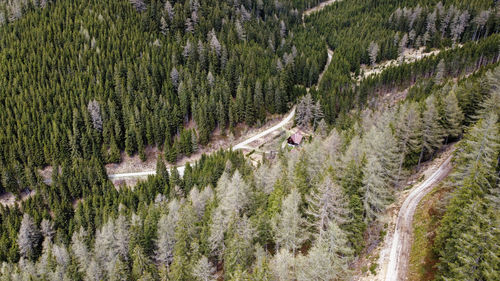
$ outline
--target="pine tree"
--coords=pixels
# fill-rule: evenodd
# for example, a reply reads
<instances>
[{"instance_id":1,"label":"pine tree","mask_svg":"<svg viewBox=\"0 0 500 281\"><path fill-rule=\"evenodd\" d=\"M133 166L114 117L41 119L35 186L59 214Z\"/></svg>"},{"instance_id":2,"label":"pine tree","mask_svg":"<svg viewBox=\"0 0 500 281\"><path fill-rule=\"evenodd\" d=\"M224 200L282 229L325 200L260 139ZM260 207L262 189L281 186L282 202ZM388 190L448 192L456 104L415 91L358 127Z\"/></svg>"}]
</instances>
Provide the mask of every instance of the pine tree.
<instances>
[{"instance_id":1,"label":"pine tree","mask_svg":"<svg viewBox=\"0 0 500 281\"><path fill-rule=\"evenodd\" d=\"M498 215L495 211L496 205L496 199L491 200L498 194L498 176L497 172L499 149L497 113L491 113L484 120L480 120L470 131L458 148L455 163L455 170L452 175L452 184L456 186L453 196L439 227L435 242L435 250L439 257L437 280L445 280L452 278L480 280L498 280L498 236Z\"/></svg>"},{"instance_id":2,"label":"pine tree","mask_svg":"<svg viewBox=\"0 0 500 281\"><path fill-rule=\"evenodd\" d=\"M444 60L445 59L441 59L438 64L436 68L435 76L434 80L436 84L440 84L442 83L446 73L446 66Z\"/></svg>"},{"instance_id":3,"label":"pine tree","mask_svg":"<svg viewBox=\"0 0 500 281\"><path fill-rule=\"evenodd\" d=\"M487 76L486 80L489 87L489 96L482 101L481 105L476 118L485 118L492 112L496 112L500 119L500 83L498 82L500 78L500 68L495 68L494 70L487 73L486 76Z\"/></svg>"},{"instance_id":4,"label":"pine tree","mask_svg":"<svg viewBox=\"0 0 500 281\"><path fill-rule=\"evenodd\" d=\"M169 183L169 174L166 167L162 156L160 155L158 155L156 167L156 174L159 179L161 179L162 183L165 185Z\"/></svg>"},{"instance_id":5,"label":"pine tree","mask_svg":"<svg viewBox=\"0 0 500 281\"><path fill-rule=\"evenodd\" d=\"M151 271L151 263L148 258L145 254L143 249L138 245L136 245L132 252L132 278L137 280Z\"/></svg>"},{"instance_id":6,"label":"pine tree","mask_svg":"<svg viewBox=\"0 0 500 281\"><path fill-rule=\"evenodd\" d=\"M444 115L443 120L445 125L444 129L446 133L446 139L450 138L454 139L459 137L462 133L462 123L464 119L464 116L458 104L458 101L454 92L452 91L445 97L444 104Z\"/></svg>"},{"instance_id":7,"label":"pine tree","mask_svg":"<svg viewBox=\"0 0 500 281\"><path fill-rule=\"evenodd\" d=\"M419 159L418 163L419 167L421 162L424 158L425 154L433 153L437 149L441 146L443 138L442 137L442 128L439 122L439 115L437 110L436 103L434 96L430 96L430 97L426 99L426 108L423 113L422 124L422 148Z\"/></svg>"},{"instance_id":8,"label":"pine tree","mask_svg":"<svg viewBox=\"0 0 500 281\"><path fill-rule=\"evenodd\" d=\"M189 222L186 221L184 217L178 221L179 222L175 231L175 245L173 249L173 258L169 274L170 279L175 280L192 280L191 275L192 270L190 269L189 264L188 256L189 250L189 230ZM180 212L183 213L184 209Z\"/></svg>"},{"instance_id":9,"label":"pine tree","mask_svg":"<svg viewBox=\"0 0 500 281\"><path fill-rule=\"evenodd\" d=\"M117 163L121 162L121 156L119 148L113 136L112 137L110 142L109 153L108 151L106 162L109 163Z\"/></svg>"},{"instance_id":10,"label":"pine tree","mask_svg":"<svg viewBox=\"0 0 500 281\"><path fill-rule=\"evenodd\" d=\"M500 146L499 139L498 118L495 113L491 113L486 119L478 121L476 125L472 127L467 136L459 147L459 153L457 157L454 161L457 167L455 171L452 175L454 182L459 186L463 185L464 179L471 177L482 186L489 186L494 185L494 180L497 176L494 171L497 164L498 150Z\"/></svg>"},{"instance_id":11,"label":"pine tree","mask_svg":"<svg viewBox=\"0 0 500 281\"><path fill-rule=\"evenodd\" d=\"M396 135L398 139L398 145L400 158L399 163L398 174L398 178L400 177L405 160L410 154L415 153L420 150L421 133L421 129L422 123L419 111L415 103L405 103L400 109L398 118L400 121L396 123Z\"/></svg>"}]
</instances>

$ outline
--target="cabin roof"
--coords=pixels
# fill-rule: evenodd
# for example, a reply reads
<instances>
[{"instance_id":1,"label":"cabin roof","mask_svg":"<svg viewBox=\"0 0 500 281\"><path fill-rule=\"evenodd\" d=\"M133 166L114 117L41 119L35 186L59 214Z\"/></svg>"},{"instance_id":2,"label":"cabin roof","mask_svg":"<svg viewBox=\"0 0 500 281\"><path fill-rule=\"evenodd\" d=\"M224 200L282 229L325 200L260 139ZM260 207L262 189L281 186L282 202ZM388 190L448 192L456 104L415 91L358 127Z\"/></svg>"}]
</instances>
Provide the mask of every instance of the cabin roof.
<instances>
[{"instance_id":1,"label":"cabin roof","mask_svg":"<svg viewBox=\"0 0 500 281\"><path fill-rule=\"evenodd\" d=\"M295 144L300 144L303 138L303 135L299 132L298 132L294 134L289 137L289 141L293 142Z\"/></svg>"}]
</instances>

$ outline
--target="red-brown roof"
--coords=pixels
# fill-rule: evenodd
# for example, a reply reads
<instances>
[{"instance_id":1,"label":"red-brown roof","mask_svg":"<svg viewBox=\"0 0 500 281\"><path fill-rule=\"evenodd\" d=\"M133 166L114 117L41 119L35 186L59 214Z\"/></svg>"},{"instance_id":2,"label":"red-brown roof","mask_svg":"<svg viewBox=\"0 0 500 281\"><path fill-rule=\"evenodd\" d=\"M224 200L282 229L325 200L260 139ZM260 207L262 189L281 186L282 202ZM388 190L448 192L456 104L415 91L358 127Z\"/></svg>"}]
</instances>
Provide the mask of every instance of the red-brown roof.
<instances>
[{"instance_id":1,"label":"red-brown roof","mask_svg":"<svg viewBox=\"0 0 500 281\"><path fill-rule=\"evenodd\" d=\"M296 133L291 136L290 135L289 141L290 139L293 143L297 144L300 144L303 138L303 135L299 132Z\"/></svg>"}]
</instances>

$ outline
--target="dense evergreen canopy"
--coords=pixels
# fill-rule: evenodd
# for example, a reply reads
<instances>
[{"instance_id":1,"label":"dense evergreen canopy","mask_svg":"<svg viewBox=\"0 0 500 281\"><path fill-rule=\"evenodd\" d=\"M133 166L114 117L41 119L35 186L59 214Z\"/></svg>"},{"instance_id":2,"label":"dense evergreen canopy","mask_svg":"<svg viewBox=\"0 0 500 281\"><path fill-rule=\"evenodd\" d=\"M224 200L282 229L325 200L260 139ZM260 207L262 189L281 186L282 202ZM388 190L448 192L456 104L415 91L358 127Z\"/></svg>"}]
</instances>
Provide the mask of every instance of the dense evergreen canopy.
<instances>
[{"instance_id":1,"label":"dense evergreen canopy","mask_svg":"<svg viewBox=\"0 0 500 281\"><path fill-rule=\"evenodd\" d=\"M498 280L498 158L500 47L498 4L485 0L440 2L432 0L339 1L304 18L303 11L323 1L317 0L226 0L141 0L79 1L0 0L0 196L8 192L26 195L13 206L0 208L0 280L216 280L221 276L226 280L349 280L351 262L361 254L367 243L379 240L384 228L379 219L408 174L418 169L422 162L432 159L444 145L461 139L451 183L454 189L436 238L435 253L440 258L436 277L441 280L457 279ZM275 159L252 165L242 153L222 150L187 164L182 178L176 168L168 169L164 162L172 163L208 144L214 131L231 134L236 125L261 126L271 114L286 113L296 103L296 124L303 129L316 132L298 149L282 149ZM108 178L104 164L120 162L120 153L137 154L145 161L145 147L156 146L163 152L157 158L156 174L132 187L115 187ZM360 80L361 66L397 58L408 49L440 50L439 54L409 63L403 62ZM390 106L377 104L383 94L406 89L407 95ZM43 181L37 170L50 165L53 171L50 185ZM333 51L333 60L318 83L319 76L327 61L327 47Z\"/></svg>"}]
</instances>

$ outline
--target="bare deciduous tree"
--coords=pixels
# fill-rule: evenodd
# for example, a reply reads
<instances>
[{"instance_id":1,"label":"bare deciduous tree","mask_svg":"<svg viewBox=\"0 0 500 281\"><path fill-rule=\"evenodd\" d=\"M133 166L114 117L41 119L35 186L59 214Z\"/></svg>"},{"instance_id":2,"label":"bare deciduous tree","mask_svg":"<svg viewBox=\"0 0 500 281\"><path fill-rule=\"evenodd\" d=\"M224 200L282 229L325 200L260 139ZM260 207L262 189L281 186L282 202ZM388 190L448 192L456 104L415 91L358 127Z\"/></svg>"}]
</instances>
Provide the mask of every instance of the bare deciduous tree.
<instances>
[{"instance_id":1,"label":"bare deciduous tree","mask_svg":"<svg viewBox=\"0 0 500 281\"><path fill-rule=\"evenodd\" d=\"M408 34L405 33L401 39L399 43L399 52L401 57L403 57L405 51L408 43Z\"/></svg>"},{"instance_id":2,"label":"bare deciduous tree","mask_svg":"<svg viewBox=\"0 0 500 281\"><path fill-rule=\"evenodd\" d=\"M99 131L102 131L103 122L102 120L100 106L98 102L94 99L95 100L89 101L88 108L88 110L92 120L93 128Z\"/></svg>"},{"instance_id":3,"label":"bare deciduous tree","mask_svg":"<svg viewBox=\"0 0 500 281\"><path fill-rule=\"evenodd\" d=\"M369 46L368 49L368 51L370 59L372 65L375 65L377 59L378 53L380 49L378 43L372 41Z\"/></svg>"},{"instance_id":4,"label":"bare deciduous tree","mask_svg":"<svg viewBox=\"0 0 500 281\"><path fill-rule=\"evenodd\" d=\"M473 20L473 22L476 26L475 32L474 33L472 39L473 40L479 39L479 35L478 32L479 32L483 29L487 22L490 16L491 12L490 10L482 10ZM487 36L487 32L486 31L485 36Z\"/></svg>"},{"instance_id":5,"label":"bare deciduous tree","mask_svg":"<svg viewBox=\"0 0 500 281\"><path fill-rule=\"evenodd\" d=\"M179 73L177 69L175 68L177 67L173 67L172 72L171 70L170 77L173 85L176 89L178 87L179 79Z\"/></svg>"},{"instance_id":6,"label":"bare deciduous tree","mask_svg":"<svg viewBox=\"0 0 500 281\"><path fill-rule=\"evenodd\" d=\"M323 114L319 100L315 104L312 99L312 96L308 93L307 95L301 98L297 106L295 120L296 118L297 125L301 128L308 129L310 126L312 122L314 127L316 123L323 118Z\"/></svg>"},{"instance_id":7,"label":"bare deciduous tree","mask_svg":"<svg viewBox=\"0 0 500 281\"><path fill-rule=\"evenodd\" d=\"M80 231L75 231L72 236L71 243L71 250L76 258L77 261L79 265L79 270L83 273L85 272L87 267L89 264L90 254L87 246L85 242L87 235L86 231L81 226L79 230Z\"/></svg>"},{"instance_id":8,"label":"bare deciduous tree","mask_svg":"<svg viewBox=\"0 0 500 281\"><path fill-rule=\"evenodd\" d=\"M64 269L68 266L70 261L70 257L68 252L64 244L60 245L57 244L52 247L52 254L54 257L57 263Z\"/></svg>"},{"instance_id":9,"label":"bare deciduous tree","mask_svg":"<svg viewBox=\"0 0 500 281\"><path fill-rule=\"evenodd\" d=\"M398 138L398 144L400 160L399 159L398 175L398 179L401 174L405 158L410 152L414 152L420 150L421 130L421 122L420 113L418 107L416 103L406 103L401 107L397 118L400 122L397 122L395 127Z\"/></svg>"},{"instance_id":10,"label":"bare deciduous tree","mask_svg":"<svg viewBox=\"0 0 500 281\"><path fill-rule=\"evenodd\" d=\"M280 34L281 38L284 38L286 36L287 32L286 24L285 24L283 20L281 20L280 23Z\"/></svg>"},{"instance_id":11,"label":"bare deciduous tree","mask_svg":"<svg viewBox=\"0 0 500 281\"><path fill-rule=\"evenodd\" d=\"M451 30L452 40L454 45L459 41L461 36L468 24L468 21L470 16L467 10L466 10L460 14L457 13L454 18Z\"/></svg>"},{"instance_id":12,"label":"bare deciduous tree","mask_svg":"<svg viewBox=\"0 0 500 281\"><path fill-rule=\"evenodd\" d=\"M435 33L436 31L436 26L437 10L432 11L434 12L427 14L426 32L431 35Z\"/></svg>"},{"instance_id":13,"label":"bare deciduous tree","mask_svg":"<svg viewBox=\"0 0 500 281\"><path fill-rule=\"evenodd\" d=\"M185 31L189 33L194 33L194 25L193 21L189 16L187 19L186 17L185 24Z\"/></svg>"},{"instance_id":14,"label":"bare deciduous tree","mask_svg":"<svg viewBox=\"0 0 500 281\"><path fill-rule=\"evenodd\" d=\"M448 10L447 13L440 13L442 17L440 23L440 27L441 37L444 37L449 26L449 24L451 20L457 11L455 7L452 5L451 5Z\"/></svg>"},{"instance_id":15,"label":"bare deciduous tree","mask_svg":"<svg viewBox=\"0 0 500 281\"><path fill-rule=\"evenodd\" d=\"M193 272L192 273L194 277L195 277L197 281L215 281L217 280L216 269L208 260L205 256L202 256L193 268Z\"/></svg>"},{"instance_id":16,"label":"bare deciduous tree","mask_svg":"<svg viewBox=\"0 0 500 281\"><path fill-rule=\"evenodd\" d=\"M52 240L53 236L55 233L54 228L54 224L53 222L46 219L43 219L40 226L41 228L41 233L42 233L44 237L49 238L47 239Z\"/></svg>"},{"instance_id":17,"label":"bare deciduous tree","mask_svg":"<svg viewBox=\"0 0 500 281\"><path fill-rule=\"evenodd\" d=\"M308 208L305 213L313 218L312 224L316 229L320 235L326 230L329 223L333 221L338 224L342 224L347 221L348 211L348 203L344 193L341 187L334 183L332 179L327 175L321 184L318 185L317 189L312 191L310 195L305 198L307 198Z\"/></svg>"},{"instance_id":18,"label":"bare deciduous tree","mask_svg":"<svg viewBox=\"0 0 500 281\"><path fill-rule=\"evenodd\" d=\"M169 210L168 215L164 214L159 218L157 229L157 238L155 242L156 249L155 252L155 257L156 261L163 264L168 265L173 261L173 252L175 244L175 232L177 224L179 220L179 210L180 206L178 201L174 198L169 204Z\"/></svg>"},{"instance_id":19,"label":"bare deciduous tree","mask_svg":"<svg viewBox=\"0 0 500 281\"><path fill-rule=\"evenodd\" d=\"M293 254L283 247L279 252L277 252L271 261L270 266L272 272L275 280L280 281L285 281L294 280L294 265L295 263Z\"/></svg>"},{"instance_id":20,"label":"bare deciduous tree","mask_svg":"<svg viewBox=\"0 0 500 281\"><path fill-rule=\"evenodd\" d=\"M166 1L164 7L164 11L165 9L166 14L170 20L173 20L175 14L174 9L170 2L171 1Z\"/></svg>"},{"instance_id":21,"label":"bare deciduous tree","mask_svg":"<svg viewBox=\"0 0 500 281\"><path fill-rule=\"evenodd\" d=\"M299 206L301 202L301 196L298 191L294 188L288 196L283 200L281 212L275 218L273 225L276 243L279 248L283 248L295 252L307 238L307 233L305 229L306 221L301 215L299 210Z\"/></svg>"},{"instance_id":22,"label":"bare deciduous tree","mask_svg":"<svg viewBox=\"0 0 500 281\"><path fill-rule=\"evenodd\" d=\"M168 30L168 24L164 17L162 16L160 20L160 30L163 35L166 35Z\"/></svg>"},{"instance_id":23,"label":"bare deciduous tree","mask_svg":"<svg viewBox=\"0 0 500 281\"><path fill-rule=\"evenodd\" d=\"M434 79L436 84L438 84L442 83L446 73L446 66L444 60L445 59L441 59L436 67L435 79L434 77Z\"/></svg>"},{"instance_id":24,"label":"bare deciduous tree","mask_svg":"<svg viewBox=\"0 0 500 281\"><path fill-rule=\"evenodd\" d=\"M381 176L384 172L383 168L380 162L376 157L372 155L367 159L367 163L364 167L363 172L364 176L363 181L363 187L364 191L363 204L366 216L366 221L372 221L376 219L382 210L384 210L386 204L390 196L390 193L387 187L387 183L385 182L385 178Z\"/></svg>"},{"instance_id":25,"label":"bare deciduous tree","mask_svg":"<svg viewBox=\"0 0 500 281\"><path fill-rule=\"evenodd\" d=\"M194 48L191 43L189 39L188 39L186 43L186 44L183 49L183 53L182 53L184 58L187 59L193 54Z\"/></svg>"},{"instance_id":26,"label":"bare deciduous tree","mask_svg":"<svg viewBox=\"0 0 500 281\"><path fill-rule=\"evenodd\" d=\"M142 12L146 10L148 8L143 0L129 0L130 2L138 12Z\"/></svg>"},{"instance_id":27,"label":"bare deciduous tree","mask_svg":"<svg viewBox=\"0 0 500 281\"><path fill-rule=\"evenodd\" d=\"M236 31L240 40L245 41L246 41L246 33L244 28L241 24L239 20L236 20L235 23Z\"/></svg>"},{"instance_id":28,"label":"bare deciduous tree","mask_svg":"<svg viewBox=\"0 0 500 281\"><path fill-rule=\"evenodd\" d=\"M214 29L213 29L209 32L208 37L212 50L214 50L219 57L221 55L222 47L217 37Z\"/></svg>"},{"instance_id":29,"label":"bare deciduous tree","mask_svg":"<svg viewBox=\"0 0 500 281\"><path fill-rule=\"evenodd\" d=\"M21 256L27 258L32 258L35 253L35 249L39 243L40 237L40 233L32 218L26 213L24 213L20 228L19 230L17 242L19 247L19 251Z\"/></svg>"}]
</instances>

